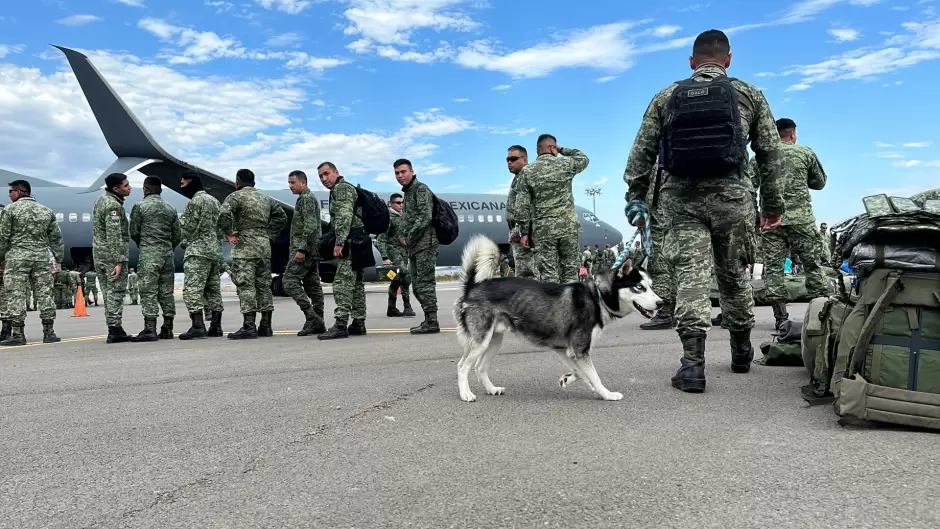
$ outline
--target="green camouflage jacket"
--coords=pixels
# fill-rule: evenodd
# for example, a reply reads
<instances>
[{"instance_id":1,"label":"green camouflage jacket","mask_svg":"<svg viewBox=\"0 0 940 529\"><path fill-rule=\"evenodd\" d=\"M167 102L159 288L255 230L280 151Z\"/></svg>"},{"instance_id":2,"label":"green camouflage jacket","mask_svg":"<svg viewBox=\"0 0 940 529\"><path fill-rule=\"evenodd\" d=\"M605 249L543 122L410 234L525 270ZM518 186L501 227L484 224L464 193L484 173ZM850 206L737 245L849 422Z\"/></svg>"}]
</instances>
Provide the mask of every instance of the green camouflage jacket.
<instances>
[{"instance_id":1,"label":"green camouflage jacket","mask_svg":"<svg viewBox=\"0 0 940 529\"><path fill-rule=\"evenodd\" d=\"M112 265L127 262L129 258L129 223L124 207L124 198L107 191L96 200L93 211L93 258L96 264Z\"/></svg>"},{"instance_id":2,"label":"green camouflage jacket","mask_svg":"<svg viewBox=\"0 0 940 529\"><path fill-rule=\"evenodd\" d=\"M295 252L301 252L309 259L320 259L317 249L321 232L321 223L319 202L311 191L307 189L299 195L295 204L293 216L291 222L291 247L289 259L293 259Z\"/></svg>"},{"instance_id":3,"label":"green camouflage jacket","mask_svg":"<svg viewBox=\"0 0 940 529\"><path fill-rule=\"evenodd\" d=\"M330 223L334 231L337 246L343 246L349 237L351 229L363 227L361 207L358 203L358 195L354 186L342 177L340 177L330 192L329 201Z\"/></svg>"},{"instance_id":4,"label":"green camouflage jacket","mask_svg":"<svg viewBox=\"0 0 940 529\"><path fill-rule=\"evenodd\" d=\"M395 266L407 266L407 249L401 245L399 239L406 236L403 223L404 219L402 215L390 209L390 218L389 227L386 233L379 234L375 239L376 245L380 252L383 259L390 259Z\"/></svg>"},{"instance_id":5,"label":"green camouflage jacket","mask_svg":"<svg viewBox=\"0 0 940 529\"><path fill-rule=\"evenodd\" d=\"M522 180L519 184L517 199L517 221L523 224L531 223L534 230L550 229L554 231L572 231L576 233L580 231L580 224L577 218L572 188L572 183L575 176L585 170L589 163L588 157L578 149L564 148L559 151L560 155L543 154L538 156L534 162L525 166L520 173Z\"/></svg>"},{"instance_id":6,"label":"green camouflage jacket","mask_svg":"<svg viewBox=\"0 0 940 529\"><path fill-rule=\"evenodd\" d=\"M141 259L156 258L162 258L173 253L174 249L180 244L182 237L179 216L175 208L163 200L159 194L149 194L132 208L129 227L131 239L138 245Z\"/></svg>"},{"instance_id":7,"label":"green camouflage jacket","mask_svg":"<svg viewBox=\"0 0 940 529\"><path fill-rule=\"evenodd\" d=\"M407 248L409 252L426 249L438 244L436 233L432 225L433 203L432 193L428 186L415 177L408 185L402 188L404 196L403 225L404 236L407 242Z\"/></svg>"},{"instance_id":8,"label":"green camouflage jacket","mask_svg":"<svg viewBox=\"0 0 940 529\"><path fill-rule=\"evenodd\" d=\"M47 207L40 204L31 196L26 196L3 208L4 213L0 219L0 260L11 261L31 261L48 262L48 253L50 248L57 263L64 260L64 244L61 232L53 212Z\"/></svg>"},{"instance_id":9,"label":"green camouflage jacket","mask_svg":"<svg viewBox=\"0 0 940 529\"><path fill-rule=\"evenodd\" d=\"M218 200L201 189L195 193L193 197L188 203L180 219L182 234L182 243L185 248L185 257L196 256L211 259L219 259L222 253L222 241L224 237L219 230L218 223L221 205Z\"/></svg>"},{"instance_id":10,"label":"green camouflage jacket","mask_svg":"<svg viewBox=\"0 0 940 529\"><path fill-rule=\"evenodd\" d=\"M228 195L222 205L219 217L219 229L227 236L236 235L239 243L233 246L231 253L232 259L247 258L271 259L271 241L276 239L287 222L287 216L280 204L269 196L257 191L254 187L245 186Z\"/></svg>"}]
</instances>

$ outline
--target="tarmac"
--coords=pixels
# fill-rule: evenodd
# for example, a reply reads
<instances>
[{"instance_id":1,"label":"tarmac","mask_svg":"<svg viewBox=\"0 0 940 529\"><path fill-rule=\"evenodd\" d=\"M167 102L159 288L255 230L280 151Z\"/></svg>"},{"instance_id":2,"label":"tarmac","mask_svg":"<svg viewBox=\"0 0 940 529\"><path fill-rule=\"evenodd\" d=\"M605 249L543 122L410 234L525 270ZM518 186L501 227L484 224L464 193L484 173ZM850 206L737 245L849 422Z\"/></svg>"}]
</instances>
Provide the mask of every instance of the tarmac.
<instances>
[{"instance_id":1,"label":"tarmac","mask_svg":"<svg viewBox=\"0 0 940 529\"><path fill-rule=\"evenodd\" d=\"M56 329L63 343L42 344L37 312L28 312L27 347L0 349L0 528L224 528L261 527L372 528L612 527L623 528L940 528L940 440L935 433L885 427L839 426L831 406L807 407L798 392L808 378L805 368L754 366L748 375L730 372L727 330L711 329L707 343L707 392L684 395L669 384L681 354L675 330L640 331L638 314L613 324L595 348L595 364L605 386L626 396L619 402L600 402L583 383L561 389L557 379L566 371L553 354L508 336L490 374L495 384L507 387L505 396L487 396L471 374L476 403L458 400L455 362L460 358L451 311L457 289L444 285L439 294L442 334L410 336L418 318L386 318L384 290L369 288L367 336L327 342L294 336L304 319L290 298L276 298L275 337L238 342L225 338L106 346L102 307L89 307L89 317L70 317L72 310L59 310ZM770 340L771 308L758 307L753 345ZM226 333L241 325L237 301L227 295L223 322ZM136 334L143 325L138 305L124 307L126 331ZM176 334L189 328L185 310L179 301ZM801 315L805 305L791 305L790 314ZM327 296L327 315L333 312L332 296Z\"/></svg>"}]
</instances>

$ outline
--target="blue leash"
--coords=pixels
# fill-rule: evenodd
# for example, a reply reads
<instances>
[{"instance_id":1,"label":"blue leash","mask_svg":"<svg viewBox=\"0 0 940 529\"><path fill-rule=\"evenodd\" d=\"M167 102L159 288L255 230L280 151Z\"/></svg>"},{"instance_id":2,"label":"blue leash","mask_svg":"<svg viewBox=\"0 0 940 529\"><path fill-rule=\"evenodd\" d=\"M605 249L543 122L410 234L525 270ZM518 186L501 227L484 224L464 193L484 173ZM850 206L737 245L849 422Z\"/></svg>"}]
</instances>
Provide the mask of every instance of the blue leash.
<instances>
[{"instance_id":1,"label":"blue leash","mask_svg":"<svg viewBox=\"0 0 940 529\"><path fill-rule=\"evenodd\" d=\"M652 256L652 244L650 218L645 205L642 201L629 201L625 208L625 214L631 225L636 225L637 218L641 218L646 222L642 231L638 228L634 235L629 240L633 240L637 232L640 232L641 238L641 244L647 256ZM620 253L612 266L612 269L619 268L626 259L631 249L628 244Z\"/></svg>"}]
</instances>

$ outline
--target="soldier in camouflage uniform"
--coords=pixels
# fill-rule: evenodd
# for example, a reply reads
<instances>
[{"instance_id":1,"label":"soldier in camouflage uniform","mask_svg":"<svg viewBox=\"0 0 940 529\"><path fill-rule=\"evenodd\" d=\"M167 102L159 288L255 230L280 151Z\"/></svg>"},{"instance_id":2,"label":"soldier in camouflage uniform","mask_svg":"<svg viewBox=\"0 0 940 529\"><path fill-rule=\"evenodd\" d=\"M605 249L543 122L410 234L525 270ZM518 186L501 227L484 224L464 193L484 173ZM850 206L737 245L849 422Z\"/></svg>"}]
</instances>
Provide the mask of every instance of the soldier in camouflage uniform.
<instances>
[{"instance_id":1,"label":"soldier in camouflage uniform","mask_svg":"<svg viewBox=\"0 0 940 529\"><path fill-rule=\"evenodd\" d=\"M818 237L818 253L820 262L820 266L825 267L831 266L832 255L830 243L830 235L827 224L824 222L820 224L819 231L816 232Z\"/></svg>"},{"instance_id":2,"label":"soldier in camouflage uniform","mask_svg":"<svg viewBox=\"0 0 940 529\"><path fill-rule=\"evenodd\" d=\"M581 228L577 218L572 189L572 183L575 176L585 170L590 162L588 158L581 150L558 147L556 138L548 134L541 134L537 142L538 157L534 162L524 167L520 173L522 177L517 197L520 216L517 220L522 225L532 223L532 233L521 236L523 244L534 248L537 256L537 279L557 283L569 283L578 282L579 255L578 238Z\"/></svg>"},{"instance_id":3,"label":"soldier in camouflage uniform","mask_svg":"<svg viewBox=\"0 0 940 529\"><path fill-rule=\"evenodd\" d=\"M411 283L408 268L407 250L401 243L400 238L405 236L405 228L402 215L404 197L399 193L393 193L390 197L390 219L388 231L378 235L375 240L376 245L380 252L383 262L387 266L397 266L396 275L390 282L388 293L388 302L387 317L412 317L416 315L411 306L409 290ZM397 310L397 299L400 288L404 311Z\"/></svg>"},{"instance_id":4,"label":"soldier in camouflage uniform","mask_svg":"<svg viewBox=\"0 0 940 529\"><path fill-rule=\"evenodd\" d=\"M127 268L129 257L129 242L128 219L124 207L124 200L132 192L126 176L121 173L111 173L105 180L105 193L96 200L93 211L93 257L95 269L84 274L89 292L98 292L94 281L100 275L108 334L106 343L119 343L131 341L122 326L123 304L126 292Z\"/></svg>"},{"instance_id":5,"label":"soldier in camouflage uniform","mask_svg":"<svg viewBox=\"0 0 940 529\"><path fill-rule=\"evenodd\" d=\"M326 332L324 320L324 299L319 273L319 256L318 249L321 232L321 219L319 202L309 188L307 176L303 171L295 170L289 174L288 183L292 193L298 195L291 223L290 252L283 278L283 285L286 293L292 297L305 316L304 326L296 335L307 336Z\"/></svg>"},{"instance_id":6,"label":"soldier in camouflage uniform","mask_svg":"<svg viewBox=\"0 0 940 529\"><path fill-rule=\"evenodd\" d=\"M271 287L271 242L277 238L287 221L286 213L276 200L256 190L254 173L247 169L239 169L236 174L236 191L227 196L221 207L219 218L219 227L232 245L231 255L233 263L234 279L244 320L243 326L237 331L228 335L229 339L248 339L273 336L272 317L274 308ZM256 314L261 311L261 322L256 326Z\"/></svg>"},{"instance_id":7,"label":"soldier in camouflage uniform","mask_svg":"<svg viewBox=\"0 0 940 529\"><path fill-rule=\"evenodd\" d=\"M6 340L10 337L12 330L12 323L9 318L7 310L7 300L3 277L4 277L5 262L4 259L0 259L0 342ZM2 224L2 220L5 210L4 206L0 204L0 224Z\"/></svg>"},{"instance_id":8,"label":"soldier in camouflage uniform","mask_svg":"<svg viewBox=\"0 0 940 529\"><path fill-rule=\"evenodd\" d=\"M410 273L413 283L413 290L425 316L424 322L410 329L411 334L423 334L440 333L440 328L437 316L436 269L440 248L436 233L432 224L433 202L433 195L428 186L416 178L411 162L405 158L394 161L393 166L398 183L402 185L404 196L404 213L402 222L405 232L399 239L401 243L407 249Z\"/></svg>"},{"instance_id":9,"label":"soldier in camouflage uniform","mask_svg":"<svg viewBox=\"0 0 940 529\"><path fill-rule=\"evenodd\" d=\"M53 280L53 297L54 303L57 309L67 308L66 300L68 289L68 278L65 271L60 270L52 274Z\"/></svg>"},{"instance_id":10,"label":"soldier in camouflage uniform","mask_svg":"<svg viewBox=\"0 0 940 529\"><path fill-rule=\"evenodd\" d=\"M335 165L331 162L323 162L317 168L320 181L330 191L329 202L330 226L335 236L333 255L337 260L333 289L335 303L334 316L334 325L325 333L318 335L319 340L344 339L351 335L366 335L365 320L366 316L365 293L362 270L353 270L348 242L354 231L363 232L362 209L358 202L358 195L355 188L340 175ZM351 315L353 324L346 327Z\"/></svg>"},{"instance_id":11,"label":"soldier in camouflage uniform","mask_svg":"<svg viewBox=\"0 0 940 529\"><path fill-rule=\"evenodd\" d=\"M131 305L137 305L139 296L139 278L134 268L130 268L128 276L128 294L130 299Z\"/></svg>"},{"instance_id":12,"label":"soldier in camouflage uniform","mask_svg":"<svg viewBox=\"0 0 940 529\"><path fill-rule=\"evenodd\" d=\"M531 221L522 225L517 218L531 218L530 212L519 211L519 185L522 180L520 174L522 170L528 163L526 149L519 145L513 145L508 150L506 159L509 171L514 175L508 192L506 207L506 219L510 230L509 237L510 247L512 252L514 265L514 276L519 277L535 277L536 267L536 257L534 249L521 243L521 233L531 233Z\"/></svg>"},{"instance_id":13,"label":"soldier in camouflage uniform","mask_svg":"<svg viewBox=\"0 0 940 529\"><path fill-rule=\"evenodd\" d=\"M195 171L183 173L181 180L181 193L189 199L180 220L182 236L181 246L185 247L183 263L184 275L183 300L192 323L190 329L178 336L182 340L198 339L206 337L223 337L221 326L223 307L221 295L222 238L218 226L221 205L218 200L205 191L200 175ZM211 321L208 331L206 327L206 319Z\"/></svg>"},{"instance_id":14,"label":"soldier in camouflage uniform","mask_svg":"<svg viewBox=\"0 0 940 529\"><path fill-rule=\"evenodd\" d=\"M90 305L93 297L95 306L98 306L98 283L97 285L98 274L96 270L93 268L85 272L84 276L84 280L86 287L85 293L86 305ZM101 288L105 288L104 283ZM123 297L121 301L123 305Z\"/></svg>"},{"instance_id":15,"label":"soldier in camouflage uniform","mask_svg":"<svg viewBox=\"0 0 940 529\"><path fill-rule=\"evenodd\" d=\"M10 183L10 197L13 203L6 207L0 222L0 259L5 262L4 287L8 297L8 317L11 323L11 334L0 346L17 346L26 344L24 329L26 314L26 300L30 278L38 287L38 303L43 329L43 343L52 343L61 341L54 333L55 307L52 299L49 254L50 248L55 263L60 263L64 258L64 245L61 232L52 210L38 203L31 195L31 186L26 180L17 180Z\"/></svg>"},{"instance_id":16,"label":"soldier in camouflage uniform","mask_svg":"<svg viewBox=\"0 0 940 529\"><path fill-rule=\"evenodd\" d=\"M181 241L181 231L179 215L176 209L162 199L162 181L157 176L148 176L144 182L144 199L132 207L130 222L130 237L139 247L139 284L142 314L144 318L144 329L131 340L137 342L154 341L173 338L173 321L175 317L174 278L174 251ZM163 315L163 323L158 335L156 329L157 317L161 311Z\"/></svg>"},{"instance_id":17,"label":"soldier in camouflage uniform","mask_svg":"<svg viewBox=\"0 0 940 529\"><path fill-rule=\"evenodd\" d=\"M675 270L677 285L675 317L679 320L677 330L684 352L680 368L672 379L672 386L688 393L705 391L705 338L710 326L709 282L712 271L712 254L722 303L731 337L732 371L740 373L747 372L753 359L750 335L754 322L751 286L743 267L753 262L753 236L755 224L751 183L743 171L747 155L745 151L741 155L741 169L724 175L704 175L694 178L675 177L663 170L659 210L666 228L663 251ZM765 177L761 189L763 212L761 226L766 229L776 227L784 210L784 203L776 184L780 174L781 157L777 146L779 142L769 104L757 88L738 80L730 80L731 85L737 94L741 128L735 146L743 150L748 140L757 155L757 163ZM673 83L654 97L646 111L629 157L624 177L629 187L627 200L644 202L650 187L653 167L667 129L668 104L679 83ZM732 56L727 36L722 31L709 30L696 37L690 62L693 82L709 81L726 75ZM697 152L705 153L709 144L702 139ZM704 138L708 129L700 129L692 139ZM642 225L641 219L629 218L630 222ZM690 89L684 96L701 95ZM667 152L667 161L675 154Z\"/></svg>"},{"instance_id":18,"label":"soldier in camouflage uniform","mask_svg":"<svg viewBox=\"0 0 940 529\"><path fill-rule=\"evenodd\" d=\"M784 273L785 260L789 252L792 262L802 268L806 277L806 289L812 298L828 296L827 281L819 265L818 234L816 230L809 189L822 190L828 178L812 148L796 144L796 125L792 120L784 118L777 121L776 126L781 141L779 149L783 160L783 170L777 185L782 190L786 212L779 228L762 233L762 245L765 256L766 284L766 298L772 305L777 328L789 317L786 307L788 296L785 286ZM757 172L755 166L748 171L756 171L760 178L764 173Z\"/></svg>"}]
</instances>

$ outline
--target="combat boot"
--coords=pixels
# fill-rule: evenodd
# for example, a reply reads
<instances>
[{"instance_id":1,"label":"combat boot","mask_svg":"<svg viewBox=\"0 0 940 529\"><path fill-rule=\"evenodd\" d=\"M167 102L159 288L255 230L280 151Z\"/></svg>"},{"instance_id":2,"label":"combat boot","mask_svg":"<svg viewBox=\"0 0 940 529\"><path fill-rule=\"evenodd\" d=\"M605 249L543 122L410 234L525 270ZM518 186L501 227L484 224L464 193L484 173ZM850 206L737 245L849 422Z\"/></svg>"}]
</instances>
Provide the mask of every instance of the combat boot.
<instances>
[{"instance_id":1,"label":"combat boot","mask_svg":"<svg viewBox=\"0 0 940 529\"><path fill-rule=\"evenodd\" d=\"M213 311L211 314L211 322L208 331L207 335L210 337L222 337L224 334L221 325L222 311Z\"/></svg>"},{"instance_id":2,"label":"combat boot","mask_svg":"<svg viewBox=\"0 0 940 529\"><path fill-rule=\"evenodd\" d=\"M751 362L753 361L754 353L750 338L750 330L730 333L731 356L731 368L734 373L746 373L750 370Z\"/></svg>"},{"instance_id":3,"label":"combat boot","mask_svg":"<svg viewBox=\"0 0 940 529\"><path fill-rule=\"evenodd\" d=\"M387 309L387 314L386 312L387 317L402 317L403 313L397 309L394 303L390 303Z\"/></svg>"},{"instance_id":4,"label":"combat boot","mask_svg":"<svg viewBox=\"0 0 940 529\"><path fill-rule=\"evenodd\" d=\"M159 335L160 339L174 339L173 328L173 317L168 317L164 316L163 320L163 324L161 327Z\"/></svg>"},{"instance_id":5,"label":"combat boot","mask_svg":"<svg viewBox=\"0 0 940 529\"><path fill-rule=\"evenodd\" d=\"M42 320L43 332L43 343L56 343L62 340L55 334L54 329L54 320Z\"/></svg>"},{"instance_id":6,"label":"combat boot","mask_svg":"<svg viewBox=\"0 0 940 529\"><path fill-rule=\"evenodd\" d=\"M347 331L350 336L363 336L367 334L367 330L365 324L365 319L353 319L350 325L348 326Z\"/></svg>"},{"instance_id":7,"label":"combat boot","mask_svg":"<svg viewBox=\"0 0 940 529\"><path fill-rule=\"evenodd\" d=\"M789 319L789 315L787 311L786 304L785 302L777 302L772 305L773 312L775 320L775 324L774 326L775 330L779 330L782 323Z\"/></svg>"},{"instance_id":8,"label":"combat boot","mask_svg":"<svg viewBox=\"0 0 940 529\"><path fill-rule=\"evenodd\" d=\"M325 333L318 335L317 338L321 340L327 340L348 338L349 334L345 322L341 322L340 320L336 320L333 326Z\"/></svg>"},{"instance_id":9,"label":"combat boot","mask_svg":"<svg viewBox=\"0 0 940 529\"><path fill-rule=\"evenodd\" d=\"M410 329L411 334L428 334L439 333L440 329L436 312L425 313L425 320L418 326Z\"/></svg>"},{"instance_id":10,"label":"combat boot","mask_svg":"<svg viewBox=\"0 0 940 529\"><path fill-rule=\"evenodd\" d=\"M0 329L0 341L7 340L11 335L11 321L4 319L2 322L2 329Z\"/></svg>"},{"instance_id":11,"label":"combat boot","mask_svg":"<svg viewBox=\"0 0 940 529\"><path fill-rule=\"evenodd\" d=\"M0 346L19 346L26 345L27 342L24 333L24 327L22 324L18 325L11 325L11 335L6 339L0 342Z\"/></svg>"},{"instance_id":12,"label":"combat boot","mask_svg":"<svg viewBox=\"0 0 940 529\"><path fill-rule=\"evenodd\" d=\"M179 335L179 340L184 340L199 339L207 337L207 333L205 325L203 311L190 312L191 323L192 321L191 327L186 332Z\"/></svg>"},{"instance_id":13,"label":"combat boot","mask_svg":"<svg viewBox=\"0 0 940 529\"><path fill-rule=\"evenodd\" d=\"M126 331L120 326L113 327L109 326L108 329L108 337L107 335L106 343L110 344L115 343L122 343L131 341L131 337L127 335Z\"/></svg>"},{"instance_id":14,"label":"combat boot","mask_svg":"<svg viewBox=\"0 0 940 529\"><path fill-rule=\"evenodd\" d=\"M705 374L705 357L704 359L706 333L689 333L680 337L683 347L683 357L680 362L681 366L671 380L672 386L684 392L695 393L705 392L706 383Z\"/></svg>"},{"instance_id":15,"label":"combat boot","mask_svg":"<svg viewBox=\"0 0 940 529\"><path fill-rule=\"evenodd\" d=\"M144 329L136 336L130 337L130 341L135 342L149 342L158 341L159 337L156 330L156 317L145 317L144 322Z\"/></svg>"},{"instance_id":16,"label":"combat boot","mask_svg":"<svg viewBox=\"0 0 940 529\"><path fill-rule=\"evenodd\" d=\"M723 313L719 313L719 314L712 318L711 321L712 326L719 327L727 329L727 325L723 318Z\"/></svg>"},{"instance_id":17,"label":"combat boot","mask_svg":"<svg viewBox=\"0 0 940 529\"><path fill-rule=\"evenodd\" d=\"M320 317L312 307L308 307L304 312L306 320L304 325L301 331L297 333L297 336L307 336L326 332L325 324L322 317Z\"/></svg>"},{"instance_id":18,"label":"combat boot","mask_svg":"<svg viewBox=\"0 0 940 529\"><path fill-rule=\"evenodd\" d=\"M674 303L668 303L658 310L655 316L647 322L640 325L641 330L660 330L673 328L676 324L674 317Z\"/></svg>"},{"instance_id":19,"label":"combat boot","mask_svg":"<svg viewBox=\"0 0 940 529\"><path fill-rule=\"evenodd\" d=\"M403 310L401 315L404 317L414 317L417 315L412 308L410 301L410 296L407 288L402 290Z\"/></svg>"},{"instance_id":20,"label":"combat boot","mask_svg":"<svg viewBox=\"0 0 940 529\"><path fill-rule=\"evenodd\" d=\"M260 322L258 326L258 337L273 337L273 332L272 321L273 311L261 311L261 317Z\"/></svg>"},{"instance_id":21,"label":"combat boot","mask_svg":"<svg viewBox=\"0 0 940 529\"><path fill-rule=\"evenodd\" d=\"M256 316L256 312L250 312L243 315L244 320L243 325L240 329L235 332L228 335L229 339L237 340L244 339L254 339L258 337L258 330L255 323Z\"/></svg>"}]
</instances>

